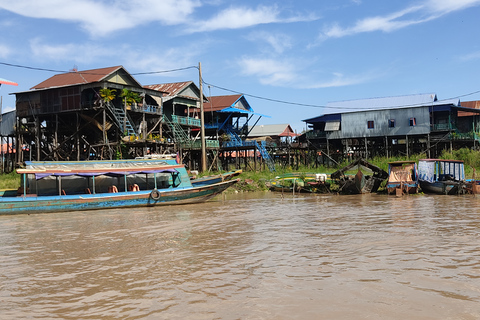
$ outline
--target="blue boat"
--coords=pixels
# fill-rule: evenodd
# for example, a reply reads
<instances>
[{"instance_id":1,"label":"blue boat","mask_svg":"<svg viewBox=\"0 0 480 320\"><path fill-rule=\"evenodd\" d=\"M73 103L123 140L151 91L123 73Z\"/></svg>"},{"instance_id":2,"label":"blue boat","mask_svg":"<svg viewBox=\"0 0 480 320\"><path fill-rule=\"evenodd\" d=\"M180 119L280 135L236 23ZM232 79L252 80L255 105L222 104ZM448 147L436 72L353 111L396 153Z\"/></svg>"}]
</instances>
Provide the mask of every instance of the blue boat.
<instances>
[{"instance_id":1,"label":"blue boat","mask_svg":"<svg viewBox=\"0 0 480 320\"><path fill-rule=\"evenodd\" d=\"M26 168L17 170L21 175L21 187L17 190L2 193L0 200L0 214L37 213L67 211L132 207L168 205L202 202L214 197L236 183L239 179L197 187L192 186L190 179L184 166L171 159L142 159L135 160L93 161L65 162L26 162Z\"/></svg>"},{"instance_id":2,"label":"blue boat","mask_svg":"<svg viewBox=\"0 0 480 320\"><path fill-rule=\"evenodd\" d=\"M419 182L421 190L425 193L442 194L455 194L464 193L465 189L464 188L466 184L464 168L464 162L461 160L426 159L425 159L421 159L418 166Z\"/></svg>"}]
</instances>

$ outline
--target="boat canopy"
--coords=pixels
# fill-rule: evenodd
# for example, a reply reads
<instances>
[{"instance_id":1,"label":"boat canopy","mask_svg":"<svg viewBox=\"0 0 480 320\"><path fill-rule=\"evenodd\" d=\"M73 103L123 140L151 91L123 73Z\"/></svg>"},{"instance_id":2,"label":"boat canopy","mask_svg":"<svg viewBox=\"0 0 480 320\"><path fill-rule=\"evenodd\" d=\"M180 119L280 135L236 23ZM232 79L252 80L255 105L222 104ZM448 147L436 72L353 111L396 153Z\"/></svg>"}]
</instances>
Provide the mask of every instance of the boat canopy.
<instances>
[{"instance_id":1,"label":"boat canopy","mask_svg":"<svg viewBox=\"0 0 480 320\"><path fill-rule=\"evenodd\" d=\"M74 176L89 177L105 175L106 176L116 177L120 176L138 174L142 174L165 173L178 173L178 171L174 169L161 169L159 170L151 170L129 171L107 171L99 172L101 171L91 172L30 172L34 173L37 180L50 176Z\"/></svg>"},{"instance_id":2,"label":"boat canopy","mask_svg":"<svg viewBox=\"0 0 480 320\"><path fill-rule=\"evenodd\" d=\"M27 165L26 169L20 169L16 171L21 174L34 174L37 180L52 176L69 176L92 177L104 175L115 177L128 175L141 174L168 173L174 174L179 172L175 169L179 165L170 165L165 162L131 161L133 162L110 162L106 163L90 162L57 163L49 162L27 162Z\"/></svg>"}]
</instances>

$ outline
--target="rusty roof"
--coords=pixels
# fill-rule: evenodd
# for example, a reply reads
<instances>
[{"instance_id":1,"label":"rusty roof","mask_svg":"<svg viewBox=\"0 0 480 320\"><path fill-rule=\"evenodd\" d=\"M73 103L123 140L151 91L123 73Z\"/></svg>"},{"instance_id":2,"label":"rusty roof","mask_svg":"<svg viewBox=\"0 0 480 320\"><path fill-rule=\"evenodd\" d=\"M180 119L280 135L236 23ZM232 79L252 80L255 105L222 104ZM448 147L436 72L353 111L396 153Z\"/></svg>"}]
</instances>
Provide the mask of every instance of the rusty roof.
<instances>
[{"instance_id":1,"label":"rusty roof","mask_svg":"<svg viewBox=\"0 0 480 320\"><path fill-rule=\"evenodd\" d=\"M124 67L120 66L113 66L115 67L110 67L95 69L81 71L77 71L60 74L55 75L42 82L31 88L33 90L67 86L83 84L92 83L102 81L106 77Z\"/></svg>"},{"instance_id":2,"label":"rusty roof","mask_svg":"<svg viewBox=\"0 0 480 320\"><path fill-rule=\"evenodd\" d=\"M209 97L209 102L204 103L204 112L211 111L218 111L232 106L243 96L240 94L236 95L216 96Z\"/></svg>"},{"instance_id":3,"label":"rusty roof","mask_svg":"<svg viewBox=\"0 0 480 320\"><path fill-rule=\"evenodd\" d=\"M183 90L193 83L193 81L187 81L183 82L179 82L171 83L159 84L147 85L143 87L149 89L150 89L166 93L169 95L167 96L173 96L177 95ZM190 97L195 99L198 97Z\"/></svg>"},{"instance_id":4,"label":"rusty roof","mask_svg":"<svg viewBox=\"0 0 480 320\"><path fill-rule=\"evenodd\" d=\"M467 101L465 102L461 102L461 106L466 108L479 109L480 109L480 101ZM458 111L458 115L459 117L463 117L477 115L477 113L470 112L464 111Z\"/></svg>"}]
</instances>

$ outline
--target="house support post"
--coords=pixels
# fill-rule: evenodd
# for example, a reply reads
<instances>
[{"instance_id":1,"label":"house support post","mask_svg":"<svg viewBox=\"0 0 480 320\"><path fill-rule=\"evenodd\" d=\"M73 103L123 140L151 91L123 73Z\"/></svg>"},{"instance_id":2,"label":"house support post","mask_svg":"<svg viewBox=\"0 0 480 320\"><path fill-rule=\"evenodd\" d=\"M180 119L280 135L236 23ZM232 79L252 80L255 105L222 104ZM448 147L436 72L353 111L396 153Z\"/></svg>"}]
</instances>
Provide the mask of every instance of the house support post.
<instances>
[{"instance_id":1,"label":"house support post","mask_svg":"<svg viewBox=\"0 0 480 320\"><path fill-rule=\"evenodd\" d=\"M367 137L365 137L365 159L368 159L368 144Z\"/></svg>"},{"instance_id":2,"label":"house support post","mask_svg":"<svg viewBox=\"0 0 480 320\"><path fill-rule=\"evenodd\" d=\"M36 156L36 160L38 161L42 160L40 158L41 153L40 144L40 138L41 134L40 129L40 120L38 116L36 117L35 117L36 135L36 151L37 155Z\"/></svg>"},{"instance_id":3,"label":"house support post","mask_svg":"<svg viewBox=\"0 0 480 320\"><path fill-rule=\"evenodd\" d=\"M386 136L385 139L385 154L387 159L389 158L388 145L388 136Z\"/></svg>"},{"instance_id":4,"label":"house support post","mask_svg":"<svg viewBox=\"0 0 480 320\"><path fill-rule=\"evenodd\" d=\"M408 159L409 157L409 145L408 134L406 137L406 155Z\"/></svg>"}]
</instances>

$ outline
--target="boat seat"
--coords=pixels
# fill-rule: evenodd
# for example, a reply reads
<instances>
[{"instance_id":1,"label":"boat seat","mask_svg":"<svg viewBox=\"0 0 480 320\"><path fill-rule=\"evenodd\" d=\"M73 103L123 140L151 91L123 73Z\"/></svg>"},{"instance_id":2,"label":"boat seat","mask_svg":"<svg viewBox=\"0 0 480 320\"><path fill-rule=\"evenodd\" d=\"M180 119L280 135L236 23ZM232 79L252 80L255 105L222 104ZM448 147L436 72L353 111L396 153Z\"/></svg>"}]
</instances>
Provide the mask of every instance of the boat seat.
<instances>
[{"instance_id":1,"label":"boat seat","mask_svg":"<svg viewBox=\"0 0 480 320\"><path fill-rule=\"evenodd\" d=\"M118 190L116 186L114 185L113 185L109 187L108 192L111 193L118 193Z\"/></svg>"},{"instance_id":2,"label":"boat seat","mask_svg":"<svg viewBox=\"0 0 480 320\"><path fill-rule=\"evenodd\" d=\"M86 188L85 191L86 194L91 194L91 192L90 188Z\"/></svg>"},{"instance_id":3,"label":"boat seat","mask_svg":"<svg viewBox=\"0 0 480 320\"><path fill-rule=\"evenodd\" d=\"M140 191L140 189L138 185L136 184L132 184L134 185L130 185L128 189L130 191Z\"/></svg>"},{"instance_id":4,"label":"boat seat","mask_svg":"<svg viewBox=\"0 0 480 320\"><path fill-rule=\"evenodd\" d=\"M66 193L64 189L61 190L61 195L66 195Z\"/></svg>"}]
</instances>

